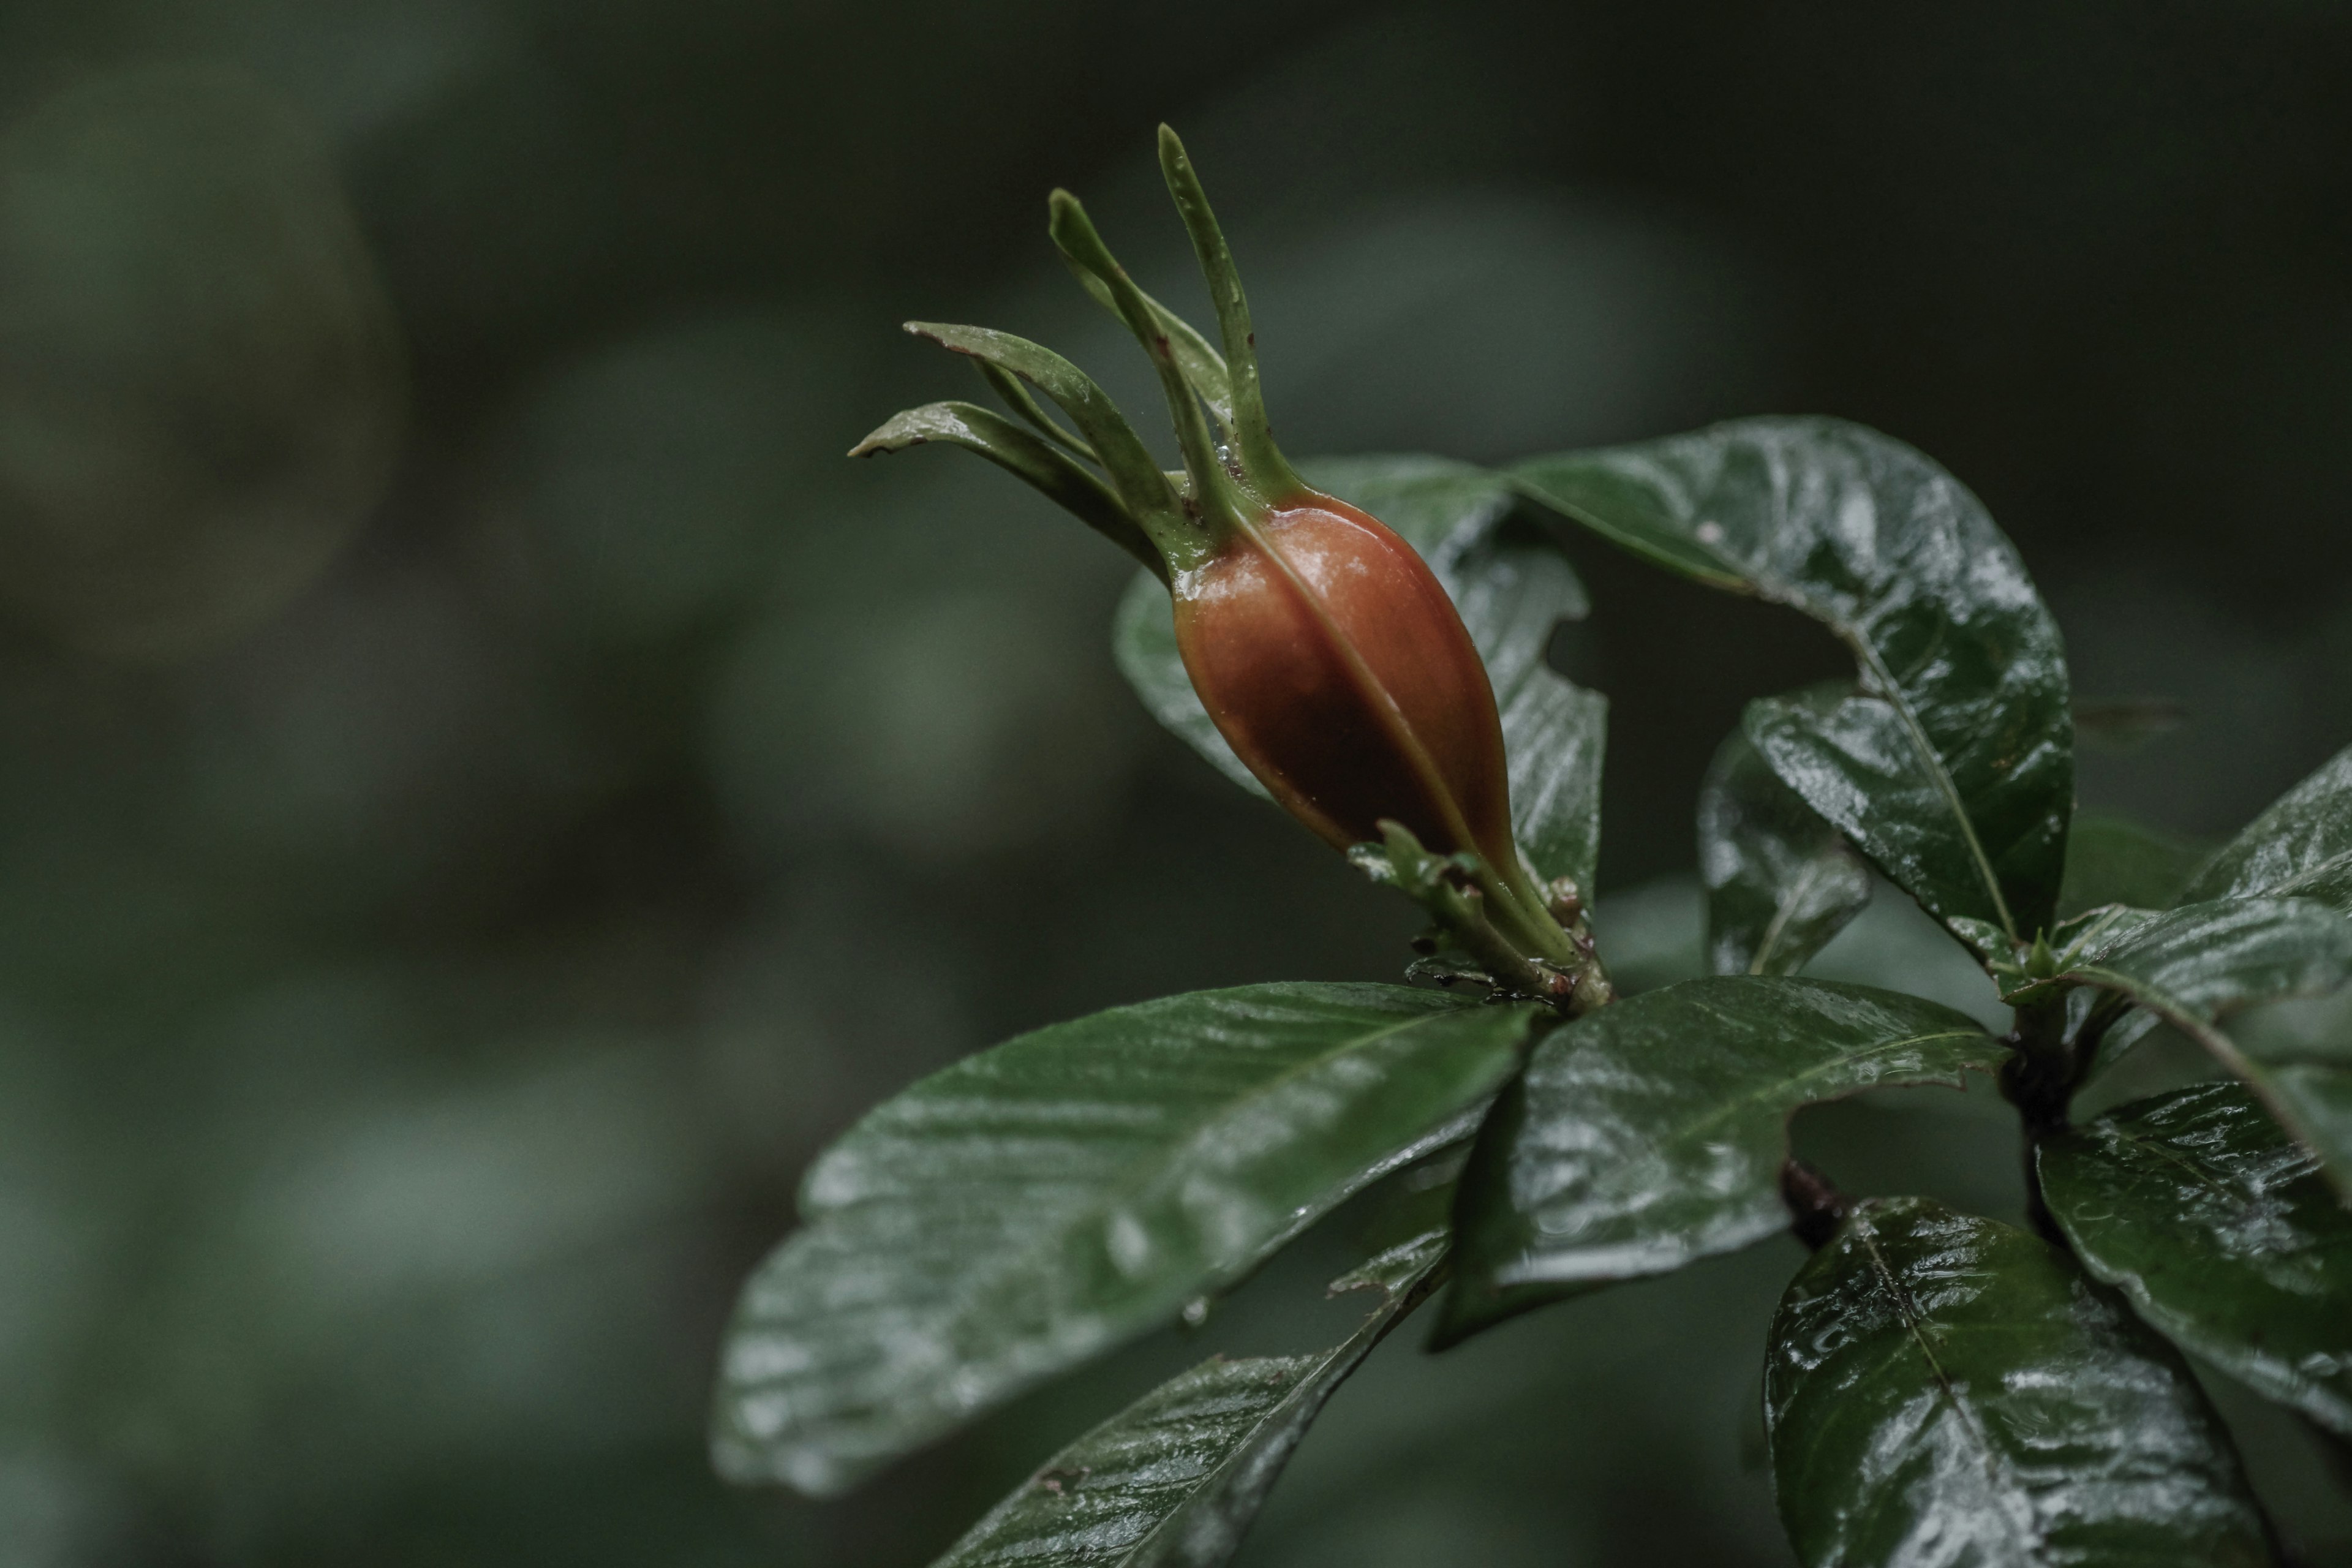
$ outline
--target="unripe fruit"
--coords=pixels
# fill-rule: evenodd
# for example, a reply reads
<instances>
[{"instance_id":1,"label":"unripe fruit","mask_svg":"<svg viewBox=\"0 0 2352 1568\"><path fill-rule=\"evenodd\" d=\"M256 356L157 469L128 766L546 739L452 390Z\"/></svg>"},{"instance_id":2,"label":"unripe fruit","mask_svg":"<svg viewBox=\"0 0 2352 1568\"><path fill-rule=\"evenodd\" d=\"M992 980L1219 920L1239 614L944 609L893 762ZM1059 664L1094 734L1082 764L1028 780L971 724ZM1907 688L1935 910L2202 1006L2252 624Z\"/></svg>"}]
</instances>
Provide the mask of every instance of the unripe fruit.
<instances>
[{"instance_id":1,"label":"unripe fruit","mask_svg":"<svg viewBox=\"0 0 2352 1568\"><path fill-rule=\"evenodd\" d=\"M972 359L1020 422L959 401L904 411L853 449L856 456L939 440L968 447L1023 478L1140 561L1171 592L1177 647L1190 680L1217 730L1271 796L1318 835L1420 902L1499 991L1545 998L1572 1016L1611 999L1572 886L1538 887L1513 841L1506 752L1495 695L1483 661L1442 584L1405 541L1357 507L1311 489L1277 448L1265 414L1248 308L1230 253L1180 141L1161 127L1160 164L1209 281L1222 342L1218 347L1140 290L1111 255L1074 196L1056 191L1049 201L1052 237L1082 283L1123 320L1155 363L1183 455L1183 472L1166 473L1099 386L1067 361L1032 342L981 328L908 322L908 330ZM1032 386L1070 418L1075 434L1040 406Z\"/></svg>"},{"instance_id":2,"label":"unripe fruit","mask_svg":"<svg viewBox=\"0 0 2352 1568\"><path fill-rule=\"evenodd\" d=\"M1396 819L1438 854L1473 849L1497 868L1517 868L1509 822L1507 763L1496 702L1484 664L1442 584L1408 544L1378 521L1349 503L1309 492L1235 530L1197 565L1175 574L1171 585L1178 647L1193 686L1222 735L1280 804L1336 847L1380 839L1382 818Z\"/></svg>"},{"instance_id":3,"label":"unripe fruit","mask_svg":"<svg viewBox=\"0 0 2352 1568\"><path fill-rule=\"evenodd\" d=\"M967 403L935 404L903 413L855 448L861 454L942 440L971 448L1024 478L1141 561L1171 590L1178 648L1192 683L1217 730L1277 802L1336 848L1370 844L1365 867L1446 911L1439 917L1497 973L1531 994L1606 997L1569 974L1591 967L1519 858L1511 832L1507 761L1496 699L1482 659L1440 582L1407 543L1360 509L1312 489L1277 448L1265 415L1248 307L1225 242L1179 140L1161 128L1161 166L1210 284L1221 349L1140 290L1108 251L1075 196L1054 193L1049 232L1082 283L1127 323L1157 368L1185 462L1181 474L1165 473L1099 386L1066 361L1036 344L983 329L908 322L908 329L975 360L1023 426ZM1070 417L1075 435L1038 405L1032 385Z\"/></svg>"}]
</instances>

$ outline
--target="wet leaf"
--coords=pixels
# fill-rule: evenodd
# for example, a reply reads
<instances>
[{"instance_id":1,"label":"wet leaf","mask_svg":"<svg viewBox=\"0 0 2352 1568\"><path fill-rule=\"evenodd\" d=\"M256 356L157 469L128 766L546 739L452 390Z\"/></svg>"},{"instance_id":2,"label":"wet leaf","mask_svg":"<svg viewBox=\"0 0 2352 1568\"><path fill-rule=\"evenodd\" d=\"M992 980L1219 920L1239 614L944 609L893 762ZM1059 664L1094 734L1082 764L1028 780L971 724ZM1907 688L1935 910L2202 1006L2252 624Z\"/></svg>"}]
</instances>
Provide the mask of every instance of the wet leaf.
<instances>
[{"instance_id":1,"label":"wet leaf","mask_svg":"<svg viewBox=\"0 0 2352 1568\"><path fill-rule=\"evenodd\" d=\"M2182 895L2187 900L2252 895L2301 897L2316 900L2352 913L2352 748L2345 749L2280 798L2199 869Z\"/></svg>"},{"instance_id":2,"label":"wet leaf","mask_svg":"<svg viewBox=\"0 0 2352 1568\"><path fill-rule=\"evenodd\" d=\"M2101 906L2116 903L2151 910L2171 906L2199 866L2201 852L2198 846L2122 816L2105 813L2077 812L2068 837L2064 877L2057 911L2063 920Z\"/></svg>"},{"instance_id":3,"label":"wet leaf","mask_svg":"<svg viewBox=\"0 0 2352 1568\"><path fill-rule=\"evenodd\" d=\"M1780 1186L1790 1116L1799 1108L1878 1085L1940 1083L1958 1087L1965 1068L1991 1068L2003 1049L1970 1017L1933 1002L1866 987L1793 977L1733 976L1696 979L1619 1002L1544 1038L1531 1056L1527 1073L1499 1098L1464 1172L1456 1214L1458 1261L1439 1337L1449 1344L1511 1314L1607 1280L1660 1273L1777 1235L1790 1226Z\"/></svg>"},{"instance_id":4,"label":"wet leaf","mask_svg":"<svg viewBox=\"0 0 2352 1568\"><path fill-rule=\"evenodd\" d=\"M1868 869L1840 835L1780 779L1742 732L1736 731L1719 746L1701 789L1697 816L1700 874L1708 892L1707 942L1710 965L1716 973L1784 973L1795 972L1862 910L1871 894ZM1805 699L1827 708L1843 700L1845 688L1830 686Z\"/></svg>"},{"instance_id":5,"label":"wet leaf","mask_svg":"<svg viewBox=\"0 0 2352 1568\"><path fill-rule=\"evenodd\" d=\"M1514 1069L1534 1008L1486 1006L1400 986L1286 984L1194 994L1118 1009L1028 1034L934 1075L872 1111L811 1168L800 1196L803 1225L748 1282L725 1344L713 1448L724 1474L828 1494L1037 1382L1178 1315L1188 1300L1230 1286L1336 1204L1383 1174L1466 1132L1486 1100Z\"/></svg>"},{"instance_id":6,"label":"wet leaf","mask_svg":"<svg viewBox=\"0 0 2352 1568\"><path fill-rule=\"evenodd\" d=\"M1330 1396L1385 1335L1421 1301L1444 1247L1440 1234L1372 1277L1349 1276L1333 1289L1381 1287L1385 1300L1362 1328L1341 1343L1319 1354L1210 1360L1170 1381L1065 1448L940 1558L934 1568L982 1568L998 1563L1040 1568L1212 1568L1231 1560L1289 1458Z\"/></svg>"},{"instance_id":7,"label":"wet leaf","mask_svg":"<svg viewBox=\"0 0 2352 1568\"><path fill-rule=\"evenodd\" d=\"M1570 878L1590 897L1598 851L1600 785L1607 706L1605 698L1575 686L1548 668L1544 657L1558 624L1584 616L1589 602L1571 567L1532 522L1513 513L1517 500L1504 479L1480 469L1431 457L1379 457L1314 461L1302 465L1310 481L1379 518L1420 552L1446 588L1486 664L1500 710L1508 757L1514 832L1542 878ZM1112 637L1118 665L1155 718L1235 782L1263 797L1265 792L1216 731L1191 685L1178 655L1167 589L1148 574L1139 574L1119 605Z\"/></svg>"},{"instance_id":8,"label":"wet leaf","mask_svg":"<svg viewBox=\"0 0 2352 1568\"><path fill-rule=\"evenodd\" d=\"M2318 1159L2291 1140L2240 1084L2203 1084L2123 1107L2042 1144L2038 1157L2043 1197L2087 1271L2126 1294L2138 1314L2176 1343L2337 1433L2352 1436L2352 1217L2320 1174Z\"/></svg>"},{"instance_id":9,"label":"wet leaf","mask_svg":"<svg viewBox=\"0 0 2352 1568\"><path fill-rule=\"evenodd\" d=\"M2121 910L2111 938L2089 937L2078 951L2063 956L2061 971L2052 981L2010 992L2003 999L2021 1003L2052 987L2090 985L2109 991L2188 1035L2249 1087L2289 1131L2326 1162L2330 1181L2352 1196L2352 1052L2316 1055L2290 1048L2244 1049L2218 1026L2231 1011L2258 1002L2326 994L2352 975L2352 921L2307 899L2241 899L2210 900L2150 917ZM2093 1071L2104 1070L2137 1037L2126 1017L2101 1043Z\"/></svg>"},{"instance_id":10,"label":"wet leaf","mask_svg":"<svg viewBox=\"0 0 2352 1568\"><path fill-rule=\"evenodd\" d=\"M1863 1568L1881 1564L2133 1564L2137 1568L2228 1568L2273 1563L2273 1550L2229 1439L2178 1353L2047 1244L2021 1231L1909 1198L1864 1203L1795 1277L1773 1320L1766 1369L1766 1410L1779 1507L1800 1561L1810 1568Z\"/></svg>"},{"instance_id":11,"label":"wet leaf","mask_svg":"<svg viewBox=\"0 0 2352 1568\"><path fill-rule=\"evenodd\" d=\"M1988 929L2027 939L2051 921L2060 884L2074 774L2067 671L2058 632L2011 546L1968 489L1912 447L1857 426L1821 417L1741 420L1647 444L1531 459L1515 470L1529 493L1633 552L1704 583L1793 606L1826 625L1857 658L1859 690L1828 710L1770 699L1750 705L1745 730L1775 771L1885 873L1982 953Z\"/></svg>"}]
</instances>

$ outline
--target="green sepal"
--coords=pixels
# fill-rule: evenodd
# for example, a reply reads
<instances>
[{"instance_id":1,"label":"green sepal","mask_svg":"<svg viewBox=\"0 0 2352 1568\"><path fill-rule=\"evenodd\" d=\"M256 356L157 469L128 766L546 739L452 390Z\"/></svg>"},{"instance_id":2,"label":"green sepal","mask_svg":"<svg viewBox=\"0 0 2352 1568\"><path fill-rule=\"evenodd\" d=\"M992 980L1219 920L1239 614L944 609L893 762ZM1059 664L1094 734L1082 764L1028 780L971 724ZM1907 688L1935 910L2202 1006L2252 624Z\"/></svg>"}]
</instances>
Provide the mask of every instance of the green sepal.
<instances>
[{"instance_id":1,"label":"green sepal","mask_svg":"<svg viewBox=\"0 0 2352 1568\"><path fill-rule=\"evenodd\" d=\"M968 403L949 401L923 405L898 413L849 451L853 458L892 452L931 442L949 443L980 454L1026 482L1131 554L1165 582L1169 570L1157 549L1118 497L1104 483L1056 448L994 412Z\"/></svg>"},{"instance_id":2,"label":"green sepal","mask_svg":"<svg viewBox=\"0 0 2352 1568\"><path fill-rule=\"evenodd\" d=\"M1121 502L1173 573L1197 560L1209 540L1190 522L1181 499L1138 435L1100 386L1066 359L1038 344L1009 333L967 325L909 321L905 329L956 353L992 363L1034 385L1065 412L1098 456Z\"/></svg>"},{"instance_id":3,"label":"green sepal","mask_svg":"<svg viewBox=\"0 0 2352 1568\"><path fill-rule=\"evenodd\" d=\"M974 359L971 363L992 391L1019 416L1056 446L1087 462L1099 465L1101 459L1093 447L1066 430L1036 400L1021 379L985 359Z\"/></svg>"},{"instance_id":4,"label":"green sepal","mask_svg":"<svg viewBox=\"0 0 2352 1568\"><path fill-rule=\"evenodd\" d=\"M1117 261L1075 195L1058 188L1049 196L1050 237L1066 258L1090 272L1108 288L1118 312L1150 358L1160 379L1200 514L1217 529L1240 524L1253 509L1237 494L1200 400L1177 361L1170 334L1160 325L1150 302Z\"/></svg>"},{"instance_id":5,"label":"green sepal","mask_svg":"<svg viewBox=\"0 0 2352 1568\"><path fill-rule=\"evenodd\" d=\"M1225 360L1200 331L1186 320L1139 288L1137 292L1169 341L1170 351L1182 374L1207 406L1222 439L1229 439L1233 422L1233 392ZM1071 274L1101 307L1125 321L1109 284L1077 258L1064 251L1061 258Z\"/></svg>"},{"instance_id":6,"label":"green sepal","mask_svg":"<svg viewBox=\"0 0 2352 1568\"><path fill-rule=\"evenodd\" d=\"M1163 177L1183 219L1209 287L1219 325L1232 390L1234 444L1242 469L1252 488L1273 499L1286 499L1307 488L1275 444L1265 407L1248 305L1231 252L1195 171L1176 132L1164 123L1159 128L1159 153Z\"/></svg>"}]
</instances>

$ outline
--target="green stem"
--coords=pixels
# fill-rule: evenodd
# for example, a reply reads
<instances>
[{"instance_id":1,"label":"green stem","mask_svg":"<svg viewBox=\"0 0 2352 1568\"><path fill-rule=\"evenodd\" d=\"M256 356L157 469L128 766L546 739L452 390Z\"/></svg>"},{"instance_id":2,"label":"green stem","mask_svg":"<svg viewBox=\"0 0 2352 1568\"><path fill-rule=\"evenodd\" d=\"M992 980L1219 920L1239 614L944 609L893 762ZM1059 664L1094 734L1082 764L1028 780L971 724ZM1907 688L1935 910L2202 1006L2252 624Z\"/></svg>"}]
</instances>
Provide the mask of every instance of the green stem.
<instances>
[{"instance_id":1,"label":"green stem","mask_svg":"<svg viewBox=\"0 0 2352 1568\"><path fill-rule=\"evenodd\" d=\"M1481 858L1467 854L1444 858L1432 854L1400 822L1382 821L1387 864L1399 888L1423 906L1434 921L1500 984L1518 994L1541 999L1571 1018L1613 1001L1615 995L1589 934L1570 935L1544 910L1540 929L1526 920L1513 900L1498 894L1499 879Z\"/></svg>"}]
</instances>

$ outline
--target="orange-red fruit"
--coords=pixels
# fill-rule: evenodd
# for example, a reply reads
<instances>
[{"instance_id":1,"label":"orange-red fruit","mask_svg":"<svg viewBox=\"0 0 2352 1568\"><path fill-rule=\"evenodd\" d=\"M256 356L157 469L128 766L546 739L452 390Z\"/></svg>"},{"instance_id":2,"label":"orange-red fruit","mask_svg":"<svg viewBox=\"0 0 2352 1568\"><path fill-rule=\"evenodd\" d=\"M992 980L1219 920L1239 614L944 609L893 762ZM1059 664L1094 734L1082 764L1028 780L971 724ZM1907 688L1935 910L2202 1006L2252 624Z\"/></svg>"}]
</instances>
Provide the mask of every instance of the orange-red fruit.
<instances>
[{"instance_id":1,"label":"orange-red fruit","mask_svg":"<svg viewBox=\"0 0 2352 1568\"><path fill-rule=\"evenodd\" d=\"M1206 563L1179 575L1173 586L1177 643L1192 682L1222 735L1280 804L1336 847L1381 838L1378 821L1393 817L1437 853L1474 848L1507 875L1513 866L1505 752L1495 698L1483 663L1444 588L1412 549L1375 518L1335 499L1313 495L1276 509L1250 530L1238 530Z\"/></svg>"}]
</instances>

